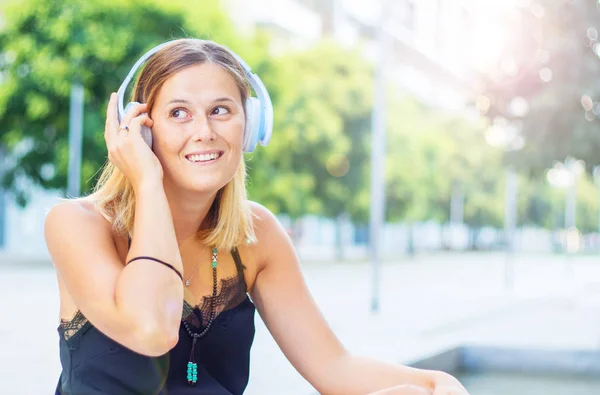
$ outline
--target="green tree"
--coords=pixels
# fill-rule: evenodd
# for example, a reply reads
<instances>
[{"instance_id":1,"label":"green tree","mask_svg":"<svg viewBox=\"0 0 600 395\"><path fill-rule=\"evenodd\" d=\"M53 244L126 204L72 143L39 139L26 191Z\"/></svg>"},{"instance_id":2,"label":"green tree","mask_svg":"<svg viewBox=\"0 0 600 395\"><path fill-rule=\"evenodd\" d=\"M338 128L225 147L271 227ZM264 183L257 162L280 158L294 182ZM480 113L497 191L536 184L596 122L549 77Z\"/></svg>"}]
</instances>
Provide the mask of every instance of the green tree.
<instances>
[{"instance_id":1,"label":"green tree","mask_svg":"<svg viewBox=\"0 0 600 395\"><path fill-rule=\"evenodd\" d=\"M512 23L512 47L505 51L498 65L483 76L483 93L491 102L490 108L483 107L484 113L491 119L498 117L509 118L522 125L527 144L516 157L516 162L521 169L542 177L545 169L551 167L554 160L563 160L570 155L586 160L590 170L593 165L600 163L600 157L596 154L600 148L600 138L597 131L600 114L600 89L596 83L600 77L600 49L598 33L600 29L600 14L597 1L583 0L559 1L554 0L541 0L534 3L526 2L518 8ZM515 110L515 98L523 98L529 103L529 111L524 117ZM515 68L502 66L507 64L515 64Z\"/></svg>"},{"instance_id":2,"label":"green tree","mask_svg":"<svg viewBox=\"0 0 600 395\"><path fill-rule=\"evenodd\" d=\"M450 210L453 194L463 195L463 222L474 229L474 237L482 226L501 226L503 222L504 204L502 153L488 145L484 139L483 133L485 122L450 113L421 104L409 97L392 97L388 123L387 179L386 193L387 205L387 216L390 221L404 221L411 227L414 222L432 220L443 223L450 219Z\"/></svg>"},{"instance_id":3,"label":"green tree","mask_svg":"<svg viewBox=\"0 0 600 395\"><path fill-rule=\"evenodd\" d=\"M368 200L368 188L365 177L368 158L372 83L370 68L357 51L344 50L332 42L324 42L310 49L284 55L274 60L273 69L263 77L276 103L274 137L267 150L258 150L250 160L251 196L275 209L296 218L306 213L318 214L333 218L347 212L355 219L366 219Z\"/></svg>"},{"instance_id":4,"label":"green tree","mask_svg":"<svg viewBox=\"0 0 600 395\"><path fill-rule=\"evenodd\" d=\"M555 225L553 221L553 207L556 203L553 200L553 190L544 177L540 177L529 175L521 178L518 188L519 204L518 218L520 220L518 225L525 226L538 226L550 229Z\"/></svg>"},{"instance_id":5,"label":"green tree","mask_svg":"<svg viewBox=\"0 0 600 395\"><path fill-rule=\"evenodd\" d=\"M387 169L387 215L390 220L420 221L432 219L442 222L449 220L452 185L459 185L465 197L464 218L466 223L473 226L494 225L501 223L502 197L500 191L502 177L500 153L486 144L481 133L483 125L424 106L410 98L406 97L401 99L391 99L394 111L390 111L388 138Z\"/></svg>"},{"instance_id":6,"label":"green tree","mask_svg":"<svg viewBox=\"0 0 600 395\"><path fill-rule=\"evenodd\" d=\"M576 224L578 229L582 232L586 233L593 232L598 232L600 225L599 220L600 209L599 192L598 188L594 183L593 178L586 172L583 177L579 181L577 187L577 215Z\"/></svg>"},{"instance_id":7,"label":"green tree","mask_svg":"<svg viewBox=\"0 0 600 395\"><path fill-rule=\"evenodd\" d=\"M289 215L295 231L297 218L308 213L336 219L337 228L337 256L342 257L341 228L342 217L347 216L356 221L365 221L368 216L369 191L368 186L368 169L372 94L371 69L358 50L347 50L330 41L324 41L307 50L288 53L274 60L273 67L263 78L275 103L275 119L274 138L267 150L258 150L250 160L250 197L265 204L275 211Z\"/></svg>"},{"instance_id":8,"label":"green tree","mask_svg":"<svg viewBox=\"0 0 600 395\"><path fill-rule=\"evenodd\" d=\"M577 0L565 1L541 0L518 8L513 24L513 46L505 51L498 66L483 76L483 94L490 99L490 109L483 107L485 115L491 120L497 117L510 119L522 128L526 141L524 149L507 159L521 170L524 181L520 186L520 206L519 217L522 224L541 226L551 228L562 226L564 219L564 191L552 190L545 178L546 169L552 167L554 161L562 161L569 155L586 161L588 172L599 163L600 138L597 131L600 114L600 89L595 83L600 77L600 45L599 41L600 19L599 3L595 1ZM597 229L595 210L598 203L589 186L588 175L579 185L578 224L580 229L591 230ZM516 113L514 104L524 98L528 104L529 110L525 115ZM514 69L503 67L508 62L517 65Z\"/></svg>"}]
</instances>

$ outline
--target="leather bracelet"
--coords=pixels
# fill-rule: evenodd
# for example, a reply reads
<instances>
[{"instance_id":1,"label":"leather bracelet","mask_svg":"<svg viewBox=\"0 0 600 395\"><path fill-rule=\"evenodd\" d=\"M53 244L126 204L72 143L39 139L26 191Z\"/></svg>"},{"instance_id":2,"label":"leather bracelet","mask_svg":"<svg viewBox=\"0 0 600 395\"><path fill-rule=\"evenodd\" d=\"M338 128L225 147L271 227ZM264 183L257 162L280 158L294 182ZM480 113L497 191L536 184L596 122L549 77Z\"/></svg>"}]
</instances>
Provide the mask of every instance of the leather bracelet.
<instances>
[{"instance_id":1,"label":"leather bracelet","mask_svg":"<svg viewBox=\"0 0 600 395\"><path fill-rule=\"evenodd\" d=\"M127 262L127 265L132 262L138 260L145 259L157 262L162 264L173 270L179 277L183 283L183 277L181 273L173 266L172 265L158 259L152 257L146 256L140 256L138 257L133 258Z\"/></svg>"}]
</instances>

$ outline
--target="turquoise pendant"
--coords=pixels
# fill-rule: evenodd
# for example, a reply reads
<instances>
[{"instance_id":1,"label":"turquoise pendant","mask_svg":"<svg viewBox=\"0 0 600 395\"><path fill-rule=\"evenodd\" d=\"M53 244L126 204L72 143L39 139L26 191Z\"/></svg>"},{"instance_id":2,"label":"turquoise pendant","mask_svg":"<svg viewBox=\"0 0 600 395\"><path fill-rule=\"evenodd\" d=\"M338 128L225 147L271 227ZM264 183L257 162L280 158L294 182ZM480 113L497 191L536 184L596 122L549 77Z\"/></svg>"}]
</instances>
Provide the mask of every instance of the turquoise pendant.
<instances>
[{"instance_id":1,"label":"turquoise pendant","mask_svg":"<svg viewBox=\"0 0 600 395\"><path fill-rule=\"evenodd\" d=\"M193 362L189 361L187 367L187 376L188 384L192 385L196 384L197 380L197 364Z\"/></svg>"}]
</instances>

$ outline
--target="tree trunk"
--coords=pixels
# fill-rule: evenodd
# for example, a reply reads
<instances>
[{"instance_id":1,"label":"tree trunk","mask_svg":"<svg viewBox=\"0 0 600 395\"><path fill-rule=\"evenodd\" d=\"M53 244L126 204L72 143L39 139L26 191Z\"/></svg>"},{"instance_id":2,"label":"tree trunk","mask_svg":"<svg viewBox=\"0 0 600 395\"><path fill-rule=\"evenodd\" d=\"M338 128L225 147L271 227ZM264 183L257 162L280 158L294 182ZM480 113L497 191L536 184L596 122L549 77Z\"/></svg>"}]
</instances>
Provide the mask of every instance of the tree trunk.
<instances>
[{"instance_id":1,"label":"tree trunk","mask_svg":"<svg viewBox=\"0 0 600 395\"><path fill-rule=\"evenodd\" d=\"M6 216L6 194L5 190L2 185L4 174L4 168L5 160L6 156L4 147L0 143L0 249L4 248L5 244Z\"/></svg>"},{"instance_id":2,"label":"tree trunk","mask_svg":"<svg viewBox=\"0 0 600 395\"><path fill-rule=\"evenodd\" d=\"M407 233L408 231L408 242L407 251L408 255L410 258L414 257L415 253L414 238L414 226L413 221L409 221L408 224Z\"/></svg>"},{"instance_id":3,"label":"tree trunk","mask_svg":"<svg viewBox=\"0 0 600 395\"><path fill-rule=\"evenodd\" d=\"M344 249L342 237L342 228L343 222L345 218L343 214L336 216L335 223L335 258L338 262L344 260Z\"/></svg>"},{"instance_id":4,"label":"tree trunk","mask_svg":"<svg viewBox=\"0 0 600 395\"><path fill-rule=\"evenodd\" d=\"M297 218L293 218L290 220L290 224L288 232L294 246L298 246L297 245L301 238L301 220Z\"/></svg>"}]
</instances>

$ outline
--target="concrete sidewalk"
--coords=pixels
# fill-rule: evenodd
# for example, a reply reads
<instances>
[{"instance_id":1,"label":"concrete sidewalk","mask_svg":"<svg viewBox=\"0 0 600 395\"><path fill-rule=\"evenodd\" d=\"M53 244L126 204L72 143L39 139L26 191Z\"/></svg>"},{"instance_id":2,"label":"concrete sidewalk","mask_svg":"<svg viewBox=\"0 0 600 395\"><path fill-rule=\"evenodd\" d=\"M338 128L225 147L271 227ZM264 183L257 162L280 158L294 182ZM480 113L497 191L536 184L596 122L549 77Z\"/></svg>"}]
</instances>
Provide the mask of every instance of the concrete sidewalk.
<instances>
[{"instance_id":1,"label":"concrete sidewalk","mask_svg":"<svg viewBox=\"0 0 600 395\"><path fill-rule=\"evenodd\" d=\"M450 254L424 257L385 265L382 272L381 311L374 315L369 312L371 273L368 265L335 265L306 267L305 273L314 296L327 319L337 334L352 352L396 363L408 363L462 344L475 344L553 348L592 348L600 346L600 263L596 257L580 257L567 261L562 256L522 256L515 259L515 290L509 292L504 289L504 274L505 256L501 254ZM289 365L270 338L263 326L259 325L257 344L253 352L253 377L247 393L253 395L280 393L303 395L316 393ZM274 388L274 379L288 385ZM257 365L269 360L268 366Z\"/></svg>"},{"instance_id":2,"label":"concrete sidewalk","mask_svg":"<svg viewBox=\"0 0 600 395\"><path fill-rule=\"evenodd\" d=\"M352 352L396 363L407 363L461 344L476 344L557 348L582 348L591 349L600 347L600 260L596 257L576 257L568 261L562 256L517 256L515 260L515 287L513 291L505 290L503 284L504 254L444 254L418 257L411 260L386 263L382 269L380 313L370 314L371 270L367 264L304 264L303 269L312 293L327 320L340 339ZM58 298L54 271L50 265L0 265L0 298L4 301L0 306L2 345L0 352L0 369L4 392L10 394L43 394L52 392L59 374L57 324ZM247 395L308 395L317 393L288 363L257 315L257 333L252 352L251 375ZM36 379L31 381L31 372L35 372Z\"/></svg>"}]
</instances>

